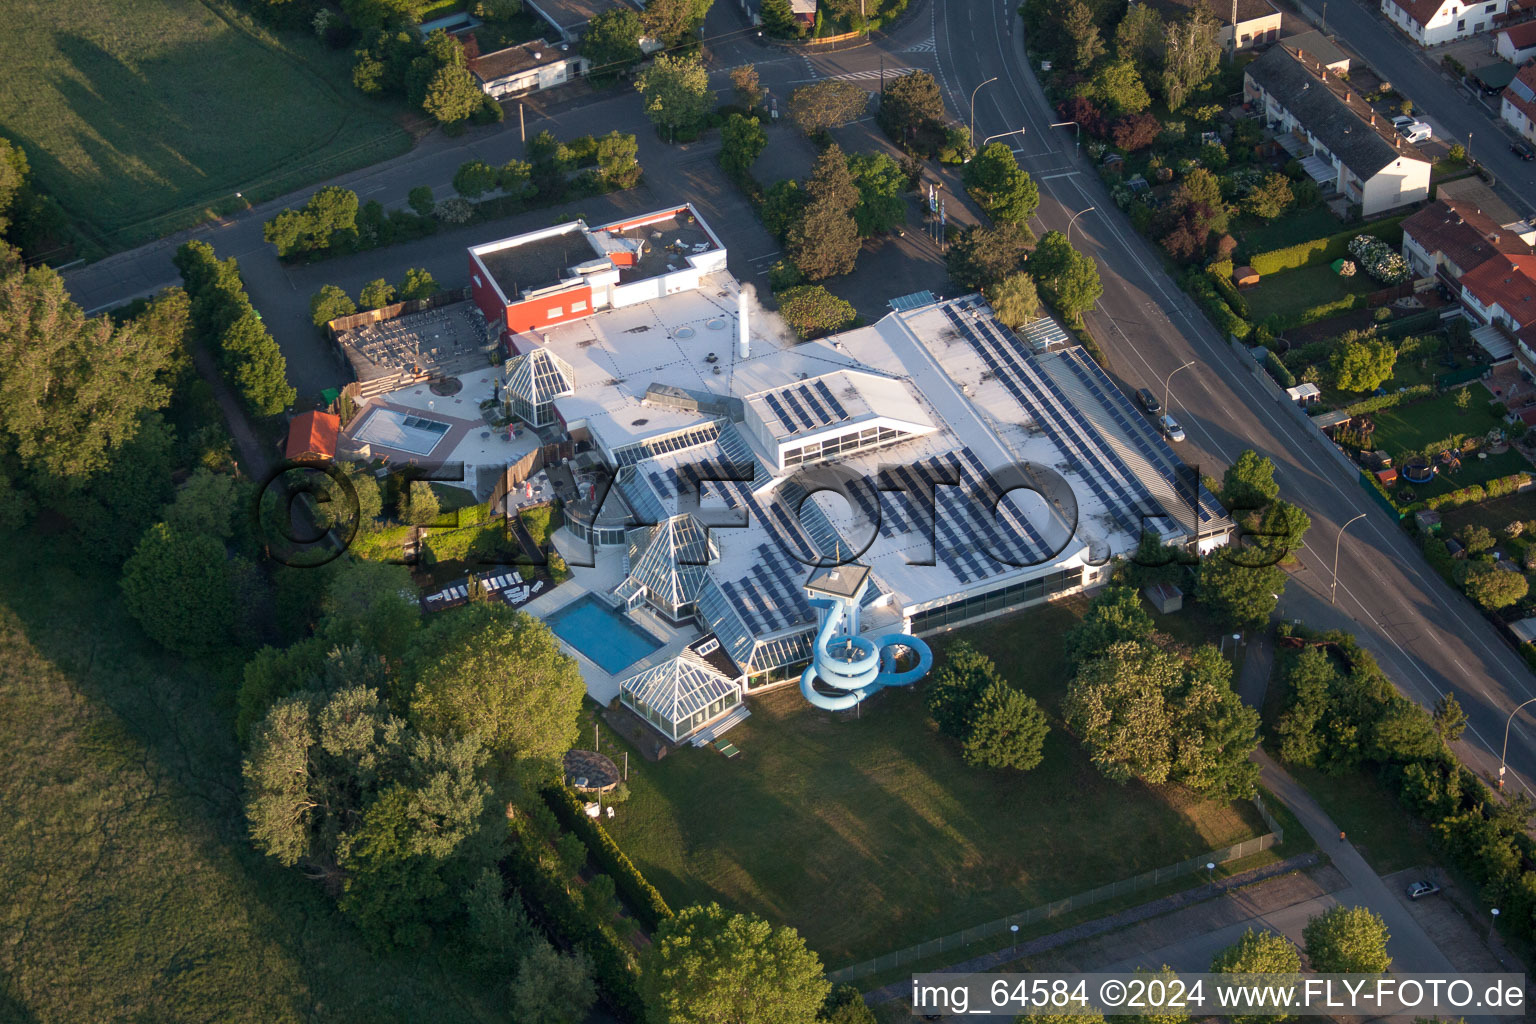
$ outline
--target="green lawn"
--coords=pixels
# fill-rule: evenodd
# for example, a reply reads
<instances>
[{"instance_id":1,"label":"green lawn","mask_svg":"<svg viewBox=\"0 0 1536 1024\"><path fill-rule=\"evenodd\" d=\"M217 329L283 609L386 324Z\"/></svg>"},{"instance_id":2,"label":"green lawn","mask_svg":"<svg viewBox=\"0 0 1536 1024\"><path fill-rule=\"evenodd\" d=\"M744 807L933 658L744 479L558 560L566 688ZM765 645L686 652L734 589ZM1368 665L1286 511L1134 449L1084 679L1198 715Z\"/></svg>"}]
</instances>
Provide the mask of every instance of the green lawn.
<instances>
[{"instance_id":1,"label":"green lawn","mask_svg":"<svg viewBox=\"0 0 1536 1024\"><path fill-rule=\"evenodd\" d=\"M794 925L834 968L1186 858L1264 832L1252 805L1201 801L1178 789L1107 783L1058 724L1047 742L1045 764L1025 775L966 769L953 742L938 735L927 719L920 691L888 691L854 717L811 709L793 686L753 699L751 718L729 734L742 755L728 761L712 750L683 749L654 764L631 756L630 798L610 825L614 837L674 906L711 898ZM1076 603L1046 606L959 632L994 654L1008 678L1040 699L1054 715L1066 685L1059 638L1081 611Z\"/></svg>"},{"instance_id":2,"label":"green lawn","mask_svg":"<svg viewBox=\"0 0 1536 1024\"><path fill-rule=\"evenodd\" d=\"M1244 292L1250 311L1250 320L1257 323L1273 315L1288 315L1351 295L1366 294L1378 289L1380 285L1362 273L1347 278L1336 274L1328 264L1293 270L1265 277L1261 284Z\"/></svg>"},{"instance_id":3,"label":"green lawn","mask_svg":"<svg viewBox=\"0 0 1536 1024\"><path fill-rule=\"evenodd\" d=\"M1479 382L1467 385L1473 396L1466 411L1455 407L1455 391L1445 393L1430 399L1397 406L1372 413L1376 426L1373 442L1376 448L1386 450L1397 460L1402 452L1422 450L1428 444L1445 439L1455 434L1480 435L1505 424L1488 408L1493 396Z\"/></svg>"},{"instance_id":4,"label":"green lawn","mask_svg":"<svg viewBox=\"0 0 1536 1024\"><path fill-rule=\"evenodd\" d=\"M1536 491L1515 494L1485 502L1442 512L1443 536L1455 536L1471 525L1480 525L1501 536L1506 527L1513 521L1529 522L1536 519Z\"/></svg>"},{"instance_id":5,"label":"green lawn","mask_svg":"<svg viewBox=\"0 0 1536 1024\"><path fill-rule=\"evenodd\" d=\"M1250 254L1270 251L1333 235L1345 229L1344 225L1326 206L1321 204L1309 210L1292 210L1276 220L1266 222L1252 217L1241 218L1235 226L1234 233L1243 244L1243 251Z\"/></svg>"},{"instance_id":6,"label":"green lawn","mask_svg":"<svg viewBox=\"0 0 1536 1024\"><path fill-rule=\"evenodd\" d=\"M7 764L0 778L0 886L7 895L0 907L0 1019L8 1021L206 1021L296 1024L324 1020L405 1024L416 1021L484 1022L501 1019L501 994L468 987L444 943L408 954L386 955L369 948L321 887L251 850L239 806L240 776L230 708L239 655L224 664L190 665L165 655L143 638L120 606L115 575L98 569L60 537L34 533L8 539L0 560L0 737Z\"/></svg>"},{"instance_id":7,"label":"green lawn","mask_svg":"<svg viewBox=\"0 0 1536 1024\"><path fill-rule=\"evenodd\" d=\"M405 151L408 134L391 122L386 105L367 101L350 85L348 57L327 51L308 33L272 35L222 0L10 0L0 44L0 132L23 146L41 187L56 196L91 243L105 249L123 248L238 207L237 190L254 202Z\"/></svg>"}]
</instances>

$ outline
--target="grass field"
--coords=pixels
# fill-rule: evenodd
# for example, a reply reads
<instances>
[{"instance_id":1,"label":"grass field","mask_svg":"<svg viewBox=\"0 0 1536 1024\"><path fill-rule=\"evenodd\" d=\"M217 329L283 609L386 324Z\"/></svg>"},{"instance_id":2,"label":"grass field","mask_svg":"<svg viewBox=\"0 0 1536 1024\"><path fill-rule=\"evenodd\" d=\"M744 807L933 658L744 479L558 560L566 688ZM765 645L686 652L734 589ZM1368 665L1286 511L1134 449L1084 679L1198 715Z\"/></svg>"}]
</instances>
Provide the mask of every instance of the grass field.
<instances>
[{"instance_id":1,"label":"grass field","mask_svg":"<svg viewBox=\"0 0 1536 1024\"><path fill-rule=\"evenodd\" d=\"M1256 323L1275 315L1289 315L1348 296L1370 293L1381 286L1361 273L1348 278L1336 274L1329 265L1302 268L1268 276L1256 287L1246 290L1244 294L1250 310L1250 319Z\"/></svg>"},{"instance_id":2,"label":"grass field","mask_svg":"<svg viewBox=\"0 0 1536 1024\"><path fill-rule=\"evenodd\" d=\"M1250 254L1270 251L1335 234L1345 229L1343 223L1323 204L1308 210L1293 210L1272 221L1262 221L1256 218L1244 217L1235 225L1234 233L1243 243L1244 251Z\"/></svg>"},{"instance_id":3,"label":"grass field","mask_svg":"<svg viewBox=\"0 0 1536 1024\"><path fill-rule=\"evenodd\" d=\"M368 948L318 887L250 850L239 808L239 766L229 711L231 666L193 669L160 653L121 611L115 577L87 566L57 538L30 535L7 539L0 561L0 738L8 763L0 778L0 889L0 1020L26 1022L127 1021L315 1022L479 1022L499 1019L495 994L468 990L456 977L452 957L437 945L415 955L381 955Z\"/></svg>"},{"instance_id":4,"label":"grass field","mask_svg":"<svg viewBox=\"0 0 1536 1024\"><path fill-rule=\"evenodd\" d=\"M832 968L906 946L1263 833L1252 805L1201 801L1178 789L1107 783L1058 723L1047 741L1045 764L1026 775L966 769L953 742L938 735L927 719L920 691L888 691L855 717L817 711L791 687L752 700L752 717L729 734L742 755L727 762L712 750L683 749L654 764L631 756L630 797L610 826L616 840L674 905L712 899L795 925ZM1005 674L1055 712L1066 686L1059 636L1077 619L1080 603L1050 605L960 632L995 655Z\"/></svg>"},{"instance_id":5,"label":"grass field","mask_svg":"<svg viewBox=\"0 0 1536 1024\"><path fill-rule=\"evenodd\" d=\"M308 35L272 36L219 0L10 0L0 44L0 132L24 147L38 182L60 201L91 244L107 250L123 248L237 207L236 190L254 202L406 150L408 134L391 122L388 107L367 101L348 82L348 57L326 51Z\"/></svg>"},{"instance_id":6,"label":"grass field","mask_svg":"<svg viewBox=\"0 0 1536 1024\"><path fill-rule=\"evenodd\" d=\"M1400 452L1422 450L1425 446L1456 434L1481 435L1504 424L1489 408L1492 396L1482 384L1474 383L1467 386L1471 393L1470 405L1464 412L1455 406L1455 391L1448 392L1431 399L1380 410L1372 414L1376 427L1373 442L1377 448L1387 450L1396 459L1401 458Z\"/></svg>"}]
</instances>

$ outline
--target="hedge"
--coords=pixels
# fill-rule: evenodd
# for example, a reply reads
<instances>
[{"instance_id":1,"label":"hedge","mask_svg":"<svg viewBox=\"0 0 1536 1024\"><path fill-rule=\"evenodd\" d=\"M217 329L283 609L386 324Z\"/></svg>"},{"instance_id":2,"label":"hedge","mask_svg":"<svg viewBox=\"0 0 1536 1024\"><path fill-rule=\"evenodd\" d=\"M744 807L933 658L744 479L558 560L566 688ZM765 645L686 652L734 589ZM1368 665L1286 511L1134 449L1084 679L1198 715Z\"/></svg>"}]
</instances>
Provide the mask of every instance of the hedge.
<instances>
[{"instance_id":1,"label":"hedge","mask_svg":"<svg viewBox=\"0 0 1536 1024\"><path fill-rule=\"evenodd\" d=\"M1437 328L1441 326L1439 311L1432 309L1395 320L1378 328L1378 334L1384 338L1391 339L1404 335L1417 333L1428 328Z\"/></svg>"},{"instance_id":2,"label":"hedge","mask_svg":"<svg viewBox=\"0 0 1536 1024\"><path fill-rule=\"evenodd\" d=\"M1509 495L1530 484L1532 480L1530 474L1522 472L1491 480L1482 485L1473 485L1440 495L1425 499L1426 507L1437 510L1455 508Z\"/></svg>"},{"instance_id":3,"label":"hedge","mask_svg":"<svg viewBox=\"0 0 1536 1024\"><path fill-rule=\"evenodd\" d=\"M582 801L565 785L552 785L542 790L544 799L562 825L582 840L596 865L614 879L621 897L648 930L654 931L662 920L672 917L674 913L659 892L645 877L613 840L600 823L586 814Z\"/></svg>"},{"instance_id":4,"label":"hedge","mask_svg":"<svg viewBox=\"0 0 1536 1024\"><path fill-rule=\"evenodd\" d=\"M1395 247L1400 247L1402 240L1401 222L1407 214L1377 221L1359 228L1349 229L1333 235L1314 239L1284 248L1255 254L1247 262L1261 276L1330 263L1334 260L1349 257L1348 243L1359 234L1371 235Z\"/></svg>"},{"instance_id":5,"label":"hedge","mask_svg":"<svg viewBox=\"0 0 1536 1024\"><path fill-rule=\"evenodd\" d=\"M1411 385L1401 391L1370 397L1344 407L1341 411L1352 417L1392 407L1414 398L1425 397L1433 393L1433 388L1428 384Z\"/></svg>"},{"instance_id":6,"label":"hedge","mask_svg":"<svg viewBox=\"0 0 1536 1024\"><path fill-rule=\"evenodd\" d=\"M638 988L638 970L633 952L608 929L593 922L560 880L543 869L533 845L542 842L514 827L509 838L508 853L501 866L504 875L518 889L529 909L554 936L585 952L591 966L594 983L606 1002L624 1018L637 1022L644 1018L644 1006Z\"/></svg>"},{"instance_id":7,"label":"hedge","mask_svg":"<svg viewBox=\"0 0 1536 1024\"><path fill-rule=\"evenodd\" d=\"M1296 378L1276 354L1273 350L1266 350L1265 365L1269 373L1282 387L1289 388L1297 386Z\"/></svg>"},{"instance_id":8,"label":"hedge","mask_svg":"<svg viewBox=\"0 0 1536 1024\"><path fill-rule=\"evenodd\" d=\"M1196 299L1204 309L1215 326L1224 334L1246 339L1252 332L1251 323L1237 315L1217 291L1208 275L1196 272L1185 276L1185 287Z\"/></svg>"},{"instance_id":9,"label":"hedge","mask_svg":"<svg viewBox=\"0 0 1536 1024\"><path fill-rule=\"evenodd\" d=\"M1214 283L1219 294L1237 315L1246 319L1249 315L1248 304L1229 277L1214 273L1208 274Z\"/></svg>"}]
</instances>

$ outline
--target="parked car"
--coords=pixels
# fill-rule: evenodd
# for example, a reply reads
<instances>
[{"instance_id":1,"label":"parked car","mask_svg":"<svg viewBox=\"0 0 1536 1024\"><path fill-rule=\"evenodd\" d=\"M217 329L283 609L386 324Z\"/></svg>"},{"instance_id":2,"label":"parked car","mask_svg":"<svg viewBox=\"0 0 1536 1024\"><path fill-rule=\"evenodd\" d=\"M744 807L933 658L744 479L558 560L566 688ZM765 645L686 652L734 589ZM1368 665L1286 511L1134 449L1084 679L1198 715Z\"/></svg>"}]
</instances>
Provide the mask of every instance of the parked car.
<instances>
[{"instance_id":1,"label":"parked car","mask_svg":"<svg viewBox=\"0 0 1536 1024\"><path fill-rule=\"evenodd\" d=\"M1400 131L1415 122L1416 118L1406 115L1399 115L1391 119L1391 123L1395 129Z\"/></svg>"},{"instance_id":2,"label":"parked car","mask_svg":"<svg viewBox=\"0 0 1536 1024\"><path fill-rule=\"evenodd\" d=\"M1432 127L1427 123L1420 121L1415 121L1398 129L1406 141L1412 144L1419 144L1430 141L1432 137Z\"/></svg>"},{"instance_id":3,"label":"parked car","mask_svg":"<svg viewBox=\"0 0 1536 1024\"><path fill-rule=\"evenodd\" d=\"M1140 388L1136 393L1137 399L1146 412L1155 415L1161 411L1161 406L1160 402L1152 392L1146 388Z\"/></svg>"},{"instance_id":4,"label":"parked car","mask_svg":"<svg viewBox=\"0 0 1536 1024\"><path fill-rule=\"evenodd\" d=\"M1529 146L1522 142L1516 142L1510 143L1510 151L1524 161L1530 161L1536 158L1536 152Z\"/></svg>"},{"instance_id":5,"label":"parked car","mask_svg":"<svg viewBox=\"0 0 1536 1024\"><path fill-rule=\"evenodd\" d=\"M1419 880L1410 884L1407 888L1407 894L1410 900L1416 900L1439 893L1442 889L1437 885L1426 880Z\"/></svg>"},{"instance_id":6,"label":"parked car","mask_svg":"<svg viewBox=\"0 0 1536 1024\"><path fill-rule=\"evenodd\" d=\"M1160 417L1159 423L1165 437L1174 442L1183 442L1186 438L1185 432L1175 419L1169 415L1165 414Z\"/></svg>"}]
</instances>

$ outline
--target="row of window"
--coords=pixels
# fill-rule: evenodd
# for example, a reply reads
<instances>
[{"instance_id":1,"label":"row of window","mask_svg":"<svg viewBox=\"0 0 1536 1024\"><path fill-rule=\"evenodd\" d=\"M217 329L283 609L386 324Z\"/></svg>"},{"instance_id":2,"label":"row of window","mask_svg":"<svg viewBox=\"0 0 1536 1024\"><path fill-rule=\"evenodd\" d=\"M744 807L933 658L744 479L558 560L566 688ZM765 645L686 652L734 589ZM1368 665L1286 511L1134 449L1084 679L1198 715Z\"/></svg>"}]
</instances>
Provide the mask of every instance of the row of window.
<instances>
[{"instance_id":1,"label":"row of window","mask_svg":"<svg viewBox=\"0 0 1536 1024\"><path fill-rule=\"evenodd\" d=\"M545 318L551 320L556 319L564 315L564 307L550 307L545 312ZM573 301L570 306L570 311L572 314L584 312L588 309L588 303L585 301Z\"/></svg>"},{"instance_id":2,"label":"row of window","mask_svg":"<svg viewBox=\"0 0 1536 1024\"><path fill-rule=\"evenodd\" d=\"M658 710L646 704L628 691L622 693L622 702L637 714L645 718L671 739L677 739L688 734L739 703L741 699L740 693L734 690L679 722L673 723Z\"/></svg>"},{"instance_id":3,"label":"row of window","mask_svg":"<svg viewBox=\"0 0 1536 1024\"><path fill-rule=\"evenodd\" d=\"M787 468L826 460L838 456L879 447L897 442L911 435L906 431L884 426L865 428L818 441L814 441L800 447L784 450L782 467Z\"/></svg>"},{"instance_id":4,"label":"row of window","mask_svg":"<svg viewBox=\"0 0 1536 1024\"><path fill-rule=\"evenodd\" d=\"M565 524L567 529L579 539L600 546L623 546L627 541L626 531L622 528L610 528L600 527L594 530L590 529L585 523L574 517L568 517Z\"/></svg>"},{"instance_id":5,"label":"row of window","mask_svg":"<svg viewBox=\"0 0 1536 1024\"><path fill-rule=\"evenodd\" d=\"M918 635L936 629L962 624L976 618L1015 606L1031 603L1079 587L1082 582L1082 567L1073 567L984 593L962 597L942 606L924 610L913 615L911 633Z\"/></svg>"}]
</instances>

